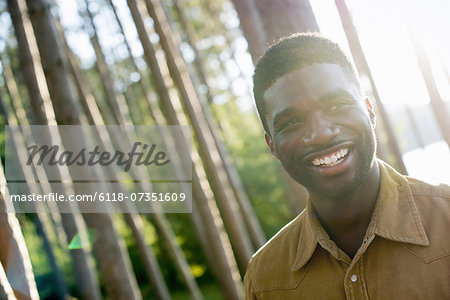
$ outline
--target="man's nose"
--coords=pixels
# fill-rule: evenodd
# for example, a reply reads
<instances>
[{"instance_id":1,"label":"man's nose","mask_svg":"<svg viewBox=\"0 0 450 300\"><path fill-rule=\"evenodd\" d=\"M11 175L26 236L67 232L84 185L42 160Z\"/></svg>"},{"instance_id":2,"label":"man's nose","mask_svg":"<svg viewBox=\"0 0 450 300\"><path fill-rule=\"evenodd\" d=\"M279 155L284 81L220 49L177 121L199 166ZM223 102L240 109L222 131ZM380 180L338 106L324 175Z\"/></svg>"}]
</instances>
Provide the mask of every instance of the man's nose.
<instances>
[{"instance_id":1,"label":"man's nose","mask_svg":"<svg viewBox=\"0 0 450 300\"><path fill-rule=\"evenodd\" d=\"M306 128L307 132L304 136L304 143L307 145L315 145L326 144L331 140L338 135L339 129L329 120L324 116L322 112L313 112L309 118L308 127Z\"/></svg>"}]
</instances>

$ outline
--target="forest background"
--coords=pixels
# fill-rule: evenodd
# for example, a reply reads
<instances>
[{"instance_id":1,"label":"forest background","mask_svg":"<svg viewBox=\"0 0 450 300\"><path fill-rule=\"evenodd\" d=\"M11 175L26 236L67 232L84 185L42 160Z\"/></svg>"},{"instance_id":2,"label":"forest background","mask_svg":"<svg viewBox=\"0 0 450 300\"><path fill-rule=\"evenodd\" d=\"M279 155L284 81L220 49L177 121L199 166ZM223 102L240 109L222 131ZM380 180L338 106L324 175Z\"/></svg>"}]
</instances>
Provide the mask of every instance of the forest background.
<instances>
[{"instance_id":1,"label":"forest background","mask_svg":"<svg viewBox=\"0 0 450 300\"><path fill-rule=\"evenodd\" d=\"M378 120L378 155L403 173L434 182L450 182L450 119L448 114L450 102L450 40L448 36L450 4L446 1L391 1L295 0L235 0L231 1L175 0L9 0L0 2L0 39L1 65L0 92L2 124L66 125L71 124L146 125L181 124L191 126L193 138L193 214L84 214L74 209L73 214L60 214L57 207L46 207L44 214L1 214L0 240L0 258L3 267L0 273L0 295L6 299L243 299L242 280L248 260L255 251L303 209L307 195L304 189L289 179L270 154L264 141L263 130L253 105L251 77L254 65L269 44L284 35L299 31L318 31L341 44L358 69L366 92L376 105ZM29 173L25 167L22 171L32 182L27 187L28 191L56 191L56 187L45 183L46 174ZM2 127L0 135L2 162L5 166L5 135ZM25 139L16 141L19 149L29 142ZM0 183L4 192L6 179L1 176ZM74 187L69 186L60 192L66 193Z\"/></svg>"}]
</instances>

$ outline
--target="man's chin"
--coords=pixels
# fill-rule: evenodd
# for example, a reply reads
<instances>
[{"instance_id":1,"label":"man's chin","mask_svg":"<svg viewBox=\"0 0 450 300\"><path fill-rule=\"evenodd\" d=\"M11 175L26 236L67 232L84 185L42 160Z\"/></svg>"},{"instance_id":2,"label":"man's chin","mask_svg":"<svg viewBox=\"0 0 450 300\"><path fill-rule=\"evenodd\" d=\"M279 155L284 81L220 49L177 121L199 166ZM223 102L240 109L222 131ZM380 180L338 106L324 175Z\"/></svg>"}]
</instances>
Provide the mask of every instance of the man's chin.
<instances>
[{"instance_id":1,"label":"man's chin","mask_svg":"<svg viewBox=\"0 0 450 300\"><path fill-rule=\"evenodd\" d=\"M352 184L348 184L344 185L340 184L339 187L327 187L323 186L319 187L315 187L310 189L307 188L310 193L321 197L321 198L338 200L348 198L352 196L358 189L357 185L354 183Z\"/></svg>"},{"instance_id":2,"label":"man's chin","mask_svg":"<svg viewBox=\"0 0 450 300\"><path fill-rule=\"evenodd\" d=\"M366 180L367 180L369 167L365 166L368 169L360 169L352 174L346 174L338 178L333 178L329 180L319 180L313 176L309 176L300 180L296 180L308 190L310 194L315 194L322 198L331 199L335 199L337 200L351 197L355 193L360 190Z\"/></svg>"}]
</instances>

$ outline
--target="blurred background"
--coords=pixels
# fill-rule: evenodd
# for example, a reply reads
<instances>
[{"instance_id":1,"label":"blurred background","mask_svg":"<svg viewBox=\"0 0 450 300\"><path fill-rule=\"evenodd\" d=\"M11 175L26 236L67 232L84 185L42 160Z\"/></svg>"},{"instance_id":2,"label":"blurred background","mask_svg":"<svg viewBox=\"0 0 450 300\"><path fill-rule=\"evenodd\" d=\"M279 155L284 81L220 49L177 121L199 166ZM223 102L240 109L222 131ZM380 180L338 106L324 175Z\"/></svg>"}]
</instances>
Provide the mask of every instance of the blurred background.
<instances>
[{"instance_id":1,"label":"blurred background","mask_svg":"<svg viewBox=\"0 0 450 300\"><path fill-rule=\"evenodd\" d=\"M1 158L0 185L2 192L0 202L0 299L243 299L242 279L247 263L254 252L303 209L307 193L302 187L290 180L271 156L264 142L263 131L253 104L251 78L255 63L273 41L289 33L303 31L318 31L340 44L357 67L365 92L375 105L377 117L378 156L392 165L401 173L435 183L450 183L450 36L450 2L445 0L378 0L231 0L0 0L0 121L6 125L188 125L192 130L192 188L193 198L191 214L84 214L74 205L71 213L59 213L58 205L42 205L38 214L6 214L8 190L3 172L5 148L5 129L0 127ZM77 192L73 185L53 186L46 173L23 168L29 192L43 193L58 192L67 194ZM23 138L13 141L19 161L31 138L23 126ZM181 137L175 151L187 151L185 140ZM104 143L112 138L107 135L100 138Z\"/></svg>"}]
</instances>

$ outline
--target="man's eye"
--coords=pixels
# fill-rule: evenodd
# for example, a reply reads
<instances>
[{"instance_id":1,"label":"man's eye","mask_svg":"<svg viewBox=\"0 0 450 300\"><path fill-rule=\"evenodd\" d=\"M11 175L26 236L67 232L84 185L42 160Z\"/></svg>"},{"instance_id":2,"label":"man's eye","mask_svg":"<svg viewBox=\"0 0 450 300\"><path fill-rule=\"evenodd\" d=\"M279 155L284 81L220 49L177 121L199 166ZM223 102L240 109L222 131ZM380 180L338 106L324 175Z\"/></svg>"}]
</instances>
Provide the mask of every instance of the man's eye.
<instances>
[{"instance_id":1,"label":"man's eye","mask_svg":"<svg viewBox=\"0 0 450 300\"><path fill-rule=\"evenodd\" d=\"M292 118L288 120L284 125L284 126L288 126L294 124L298 122L298 118Z\"/></svg>"},{"instance_id":2,"label":"man's eye","mask_svg":"<svg viewBox=\"0 0 450 300\"><path fill-rule=\"evenodd\" d=\"M296 124L300 122L300 119L295 117L294 117L292 118L291 118L281 124L276 129L277 132L279 132L283 130L289 129L291 126Z\"/></svg>"},{"instance_id":3,"label":"man's eye","mask_svg":"<svg viewBox=\"0 0 450 300\"><path fill-rule=\"evenodd\" d=\"M345 107L345 103L337 103L332 105L328 108L329 113L330 112L333 112L338 111L343 108Z\"/></svg>"}]
</instances>

